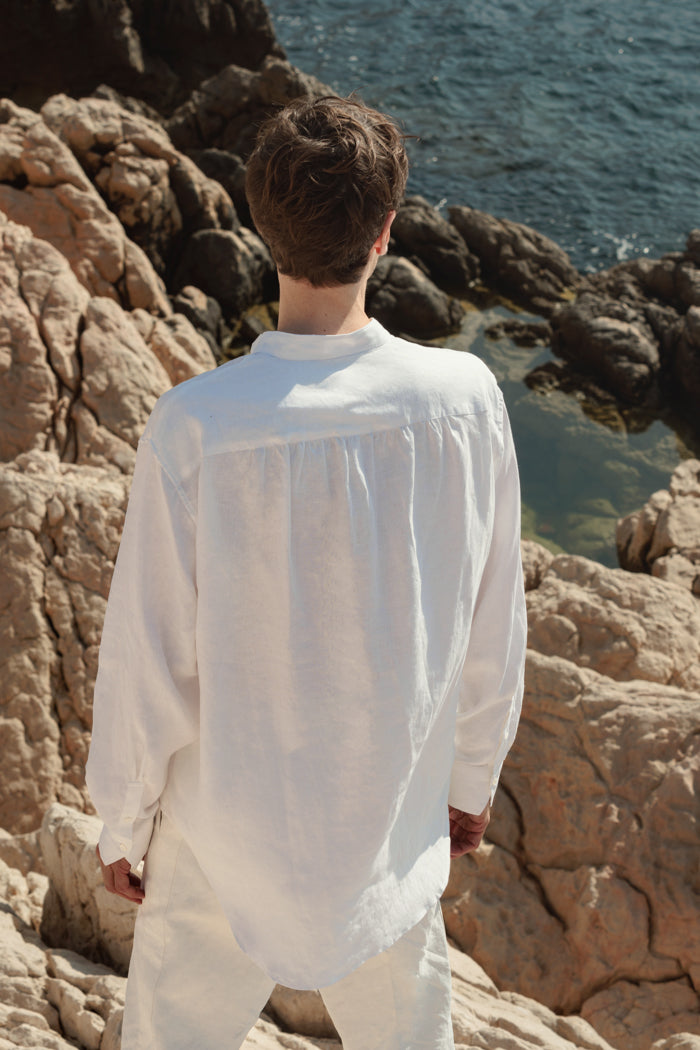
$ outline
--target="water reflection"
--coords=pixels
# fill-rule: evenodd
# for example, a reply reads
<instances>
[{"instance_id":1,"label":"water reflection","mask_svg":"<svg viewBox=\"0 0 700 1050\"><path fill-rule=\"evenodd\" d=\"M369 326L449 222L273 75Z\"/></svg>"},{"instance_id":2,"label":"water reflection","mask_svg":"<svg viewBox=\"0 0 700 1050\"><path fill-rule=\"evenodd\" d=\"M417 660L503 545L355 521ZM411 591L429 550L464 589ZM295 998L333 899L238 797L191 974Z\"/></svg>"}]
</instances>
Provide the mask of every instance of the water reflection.
<instances>
[{"instance_id":1,"label":"water reflection","mask_svg":"<svg viewBox=\"0 0 700 1050\"><path fill-rule=\"evenodd\" d=\"M639 420L626 419L613 405L593 405L583 393L565 393L554 385L540 382L531 390L524 380L534 369L554 360L548 348L518 346L508 337L490 339L484 332L499 319L516 316L502 306L479 310L469 310L460 333L446 341L447 346L476 353L494 372L504 393L519 457L523 502L523 534L554 549L580 554L616 567L615 525L618 518L640 508L652 492L667 487L671 472L688 451L674 432L661 421L652 422L646 429L639 430Z\"/></svg>"}]
</instances>

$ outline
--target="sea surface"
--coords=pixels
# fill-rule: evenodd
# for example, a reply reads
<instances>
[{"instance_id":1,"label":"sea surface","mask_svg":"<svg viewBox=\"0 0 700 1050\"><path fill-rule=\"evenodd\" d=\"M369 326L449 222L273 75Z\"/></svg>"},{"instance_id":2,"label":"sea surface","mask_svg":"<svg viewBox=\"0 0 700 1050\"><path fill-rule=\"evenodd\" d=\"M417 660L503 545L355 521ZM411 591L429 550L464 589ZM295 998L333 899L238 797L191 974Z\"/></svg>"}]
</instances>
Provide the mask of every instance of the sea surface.
<instances>
[{"instance_id":1,"label":"sea surface","mask_svg":"<svg viewBox=\"0 0 700 1050\"><path fill-rule=\"evenodd\" d=\"M563 245L580 271L592 271L638 255L656 256L682 248L689 229L700 226L700 0L346 0L272 0L268 4L278 36L291 61L343 95L356 90L366 102L393 113L410 135L410 192L423 194L436 207L462 203L533 226ZM642 433L628 434L619 418L604 426L590 419L579 400L558 394L545 397L529 390L522 381L530 368L548 358L548 351L516 349L508 340L492 341L482 333L491 317L470 311L462 332L449 344L484 356L504 386L521 463L525 532L615 565L614 524L616 517L639 507L653 490L666 486L671 469L689 450L659 422Z\"/></svg>"}]
</instances>

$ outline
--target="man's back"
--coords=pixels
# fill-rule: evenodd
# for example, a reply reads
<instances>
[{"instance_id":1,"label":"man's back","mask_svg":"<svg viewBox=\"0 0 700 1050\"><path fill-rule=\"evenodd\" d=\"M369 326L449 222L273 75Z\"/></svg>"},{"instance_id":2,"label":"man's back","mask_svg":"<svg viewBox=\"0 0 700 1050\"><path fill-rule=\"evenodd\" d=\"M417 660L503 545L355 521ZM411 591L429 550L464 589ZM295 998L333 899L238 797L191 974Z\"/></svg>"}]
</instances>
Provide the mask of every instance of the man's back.
<instances>
[{"instance_id":1,"label":"man's back","mask_svg":"<svg viewBox=\"0 0 700 1050\"><path fill-rule=\"evenodd\" d=\"M136 475L120 559L128 561L130 536L137 537L142 560L145 534L152 534L175 613L170 644L181 681L198 680L199 717L185 718L167 781L153 790L188 842L222 903L240 946L277 980L298 988L327 985L391 944L422 917L444 887L448 872L447 806L458 704L464 721L455 767L457 793L483 807L515 729L524 619L517 566L517 475L500 394L488 370L471 355L417 346L391 337L375 322L346 336L305 336L266 332L249 356L180 386L159 401L142 442L140 458L151 462ZM168 573L162 539L177 518L173 571ZM196 595L186 581L178 592L178 566L188 559L195 568ZM129 628L142 640L147 627L132 619ZM154 680L146 658L143 678Z\"/></svg>"}]
</instances>

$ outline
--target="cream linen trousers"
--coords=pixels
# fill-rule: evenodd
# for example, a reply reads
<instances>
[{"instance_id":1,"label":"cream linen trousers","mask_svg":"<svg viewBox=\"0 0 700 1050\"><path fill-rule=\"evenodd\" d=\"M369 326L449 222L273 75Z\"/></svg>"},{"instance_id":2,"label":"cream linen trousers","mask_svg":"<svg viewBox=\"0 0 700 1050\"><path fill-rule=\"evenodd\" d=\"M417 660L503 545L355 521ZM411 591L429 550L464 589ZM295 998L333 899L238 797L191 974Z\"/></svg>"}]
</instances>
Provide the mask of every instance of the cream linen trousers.
<instances>
[{"instance_id":1,"label":"cream linen trousers","mask_svg":"<svg viewBox=\"0 0 700 1050\"><path fill-rule=\"evenodd\" d=\"M139 908L127 988L121 1050L238 1050L273 990L274 983L237 945L225 915L193 855L172 823L161 813L148 852L144 882L147 897ZM319 991L341 1037L344 1050L454 1050L451 1020L451 981L443 919L438 901L420 922L389 949L372 958L342 980Z\"/></svg>"}]
</instances>

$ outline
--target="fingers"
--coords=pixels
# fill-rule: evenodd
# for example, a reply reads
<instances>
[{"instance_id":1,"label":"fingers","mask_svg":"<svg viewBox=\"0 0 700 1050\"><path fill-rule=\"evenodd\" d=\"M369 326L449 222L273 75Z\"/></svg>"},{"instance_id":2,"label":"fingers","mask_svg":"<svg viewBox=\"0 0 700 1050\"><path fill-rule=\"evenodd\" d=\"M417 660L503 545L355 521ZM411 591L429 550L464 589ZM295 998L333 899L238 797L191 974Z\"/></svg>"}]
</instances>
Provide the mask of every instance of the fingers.
<instances>
[{"instance_id":1,"label":"fingers","mask_svg":"<svg viewBox=\"0 0 700 1050\"><path fill-rule=\"evenodd\" d=\"M489 823L490 817L490 807L488 803L480 815L466 813L453 807L449 807L449 813L451 848L450 853L451 857L461 856L476 849L482 841L483 835Z\"/></svg>"},{"instance_id":2,"label":"fingers","mask_svg":"<svg viewBox=\"0 0 700 1050\"><path fill-rule=\"evenodd\" d=\"M122 858L108 865L103 864L98 847L96 851L100 863L105 887L108 892L118 895L132 902L140 904L145 897L140 878L132 872L130 863L126 858Z\"/></svg>"}]
</instances>

